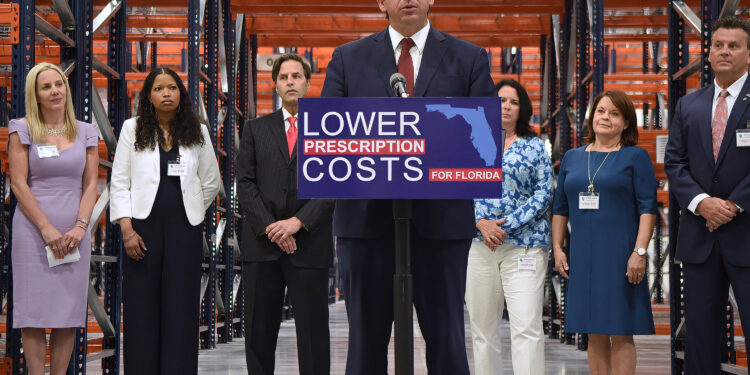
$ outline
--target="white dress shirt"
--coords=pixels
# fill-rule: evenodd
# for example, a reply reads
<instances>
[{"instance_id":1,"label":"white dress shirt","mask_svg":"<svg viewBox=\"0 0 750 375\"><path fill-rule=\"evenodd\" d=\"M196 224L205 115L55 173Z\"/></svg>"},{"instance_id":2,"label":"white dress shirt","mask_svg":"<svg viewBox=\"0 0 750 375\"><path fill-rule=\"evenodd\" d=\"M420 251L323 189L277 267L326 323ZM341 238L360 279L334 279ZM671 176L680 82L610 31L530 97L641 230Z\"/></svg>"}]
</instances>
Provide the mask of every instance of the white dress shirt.
<instances>
[{"instance_id":1,"label":"white dress shirt","mask_svg":"<svg viewBox=\"0 0 750 375\"><path fill-rule=\"evenodd\" d=\"M417 78L421 61L430 27L429 20L425 26L410 37L413 40L415 45L411 47L409 52L412 58L414 73L414 81L409 84L415 85ZM405 37L389 25L388 30L393 47L395 60L397 64L402 51L401 50L401 42Z\"/></svg>"},{"instance_id":2,"label":"white dress shirt","mask_svg":"<svg viewBox=\"0 0 750 375\"><path fill-rule=\"evenodd\" d=\"M293 115L288 112L283 106L282 109L282 113L284 121L285 131L286 132L288 131L290 126L290 122L288 120L289 117L295 117L298 115Z\"/></svg>"}]
</instances>

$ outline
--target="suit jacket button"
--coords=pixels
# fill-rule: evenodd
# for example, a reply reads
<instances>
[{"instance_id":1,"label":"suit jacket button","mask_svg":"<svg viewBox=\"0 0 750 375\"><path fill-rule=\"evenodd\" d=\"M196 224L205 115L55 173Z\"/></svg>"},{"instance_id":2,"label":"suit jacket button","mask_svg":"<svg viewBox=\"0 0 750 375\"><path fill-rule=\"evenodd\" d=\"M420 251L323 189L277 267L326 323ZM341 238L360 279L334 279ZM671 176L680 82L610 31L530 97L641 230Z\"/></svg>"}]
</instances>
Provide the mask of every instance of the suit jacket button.
<instances>
[{"instance_id":1,"label":"suit jacket button","mask_svg":"<svg viewBox=\"0 0 750 375\"><path fill-rule=\"evenodd\" d=\"M718 177L714 177L713 182L718 182Z\"/></svg>"}]
</instances>

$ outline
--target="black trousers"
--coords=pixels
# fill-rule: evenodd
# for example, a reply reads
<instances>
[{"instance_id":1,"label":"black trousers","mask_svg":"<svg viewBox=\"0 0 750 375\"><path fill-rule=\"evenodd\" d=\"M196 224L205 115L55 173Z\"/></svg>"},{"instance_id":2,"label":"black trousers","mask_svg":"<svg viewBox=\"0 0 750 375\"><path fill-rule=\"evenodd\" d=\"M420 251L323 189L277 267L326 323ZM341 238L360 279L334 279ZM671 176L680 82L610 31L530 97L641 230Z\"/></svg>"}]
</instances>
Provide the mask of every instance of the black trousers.
<instances>
[{"instance_id":1,"label":"black trousers","mask_svg":"<svg viewBox=\"0 0 750 375\"><path fill-rule=\"evenodd\" d=\"M201 264L202 258L202 225L190 226L183 207L181 212L157 210L155 206L150 216L144 220L133 220L133 227L143 239L147 248L145 257L138 262L123 253L123 280L122 285L124 309L124 366L125 374L140 375L197 374L198 362ZM182 200L181 195L172 198Z\"/></svg>"},{"instance_id":2,"label":"black trousers","mask_svg":"<svg viewBox=\"0 0 750 375\"><path fill-rule=\"evenodd\" d=\"M429 375L470 375L465 345L464 300L468 255L471 239L459 240L436 240L425 238L411 230L411 263L414 303L420 328L426 342L426 362ZM349 337L346 368L346 375L384 375L388 373L387 355L394 315L393 275L395 270L394 237L371 239L339 238L337 240L337 253L349 324Z\"/></svg>"},{"instance_id":3,"label":"black trousers","mask_svg":"<svg viewBox=\"0 0 750 375\"><path fill-rule=\"evenodd\" d=\"M685 371L687 375L720 374L720 364L723 338L723 329L725 318L729 284L733 289L742 322L750 322L750 267L740 267L728 263L724 257L717 241L709 257L704 263L696 264L684 263L686 338Z\"/></svg>"},{"instance_id":4,"label":"black trousers","mask_svg":"<svg viewBox=\"0 0 750 375\"><path fill-rule=\"evenodd\" d=\"M304 375L328 375L330 371L330 340L328 326L328 269L295 267L287 256L282 256L279 260L262 262L243 262L243 284L245 299L246 324L245 329L245 345L248 374L255 375L274 375L276 345L282 316L285 287L288 291L294 311L297 340L297 350L299 362L299 374Z\"/></svg>"}]
</instances>

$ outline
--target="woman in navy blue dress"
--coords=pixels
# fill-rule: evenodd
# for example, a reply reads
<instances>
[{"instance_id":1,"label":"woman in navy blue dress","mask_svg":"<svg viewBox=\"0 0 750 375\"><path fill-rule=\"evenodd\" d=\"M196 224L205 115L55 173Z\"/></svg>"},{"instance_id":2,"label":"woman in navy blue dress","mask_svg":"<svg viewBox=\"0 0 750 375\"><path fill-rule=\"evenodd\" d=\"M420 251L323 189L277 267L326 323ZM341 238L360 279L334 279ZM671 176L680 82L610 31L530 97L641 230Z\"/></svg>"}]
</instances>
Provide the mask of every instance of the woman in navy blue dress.
<instances>
[{"instance_id":1,"label":"woman in navy blue dress","mask_svg":"<svg viewBox=\"0 0 750 375\"><path fill-rule=\"evenodd\" d=\"M591 117L587 121L588 135L584 138L587 145L568 151L562 159L554 201L552 228L552 239L556 269L569 280L566 303L565 332L589 333L588 357L591 374L635 374L636 354L632 335L654 333L647 278L645 278L646 252L655 223L657 186L651 161L647 152L636 145L638 137L637 122L633 104L623 91L609 89L595 98ZM570 263L563 249L563 238L568 221L570 221Z\"/></svg>"}]
</instances>

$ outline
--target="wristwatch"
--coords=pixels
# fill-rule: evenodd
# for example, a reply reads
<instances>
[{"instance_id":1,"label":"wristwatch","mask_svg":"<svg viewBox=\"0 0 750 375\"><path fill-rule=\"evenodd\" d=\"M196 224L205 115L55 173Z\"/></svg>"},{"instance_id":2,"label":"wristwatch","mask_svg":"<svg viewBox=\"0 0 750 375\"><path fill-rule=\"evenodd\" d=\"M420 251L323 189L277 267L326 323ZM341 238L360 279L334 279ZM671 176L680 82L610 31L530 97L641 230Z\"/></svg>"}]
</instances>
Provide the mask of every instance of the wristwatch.
<instances>
[{"instance_id":1,"label":"wristwatch","mask_svg":"<svg viewBox=\"0 0 750 375\"><path fill-rule=\"evenodd\" d=\"M645 248L639 247L637 247L632 251L638 254L640 256L645 256L647 252Z\"/></svg>"}]
</instances>

